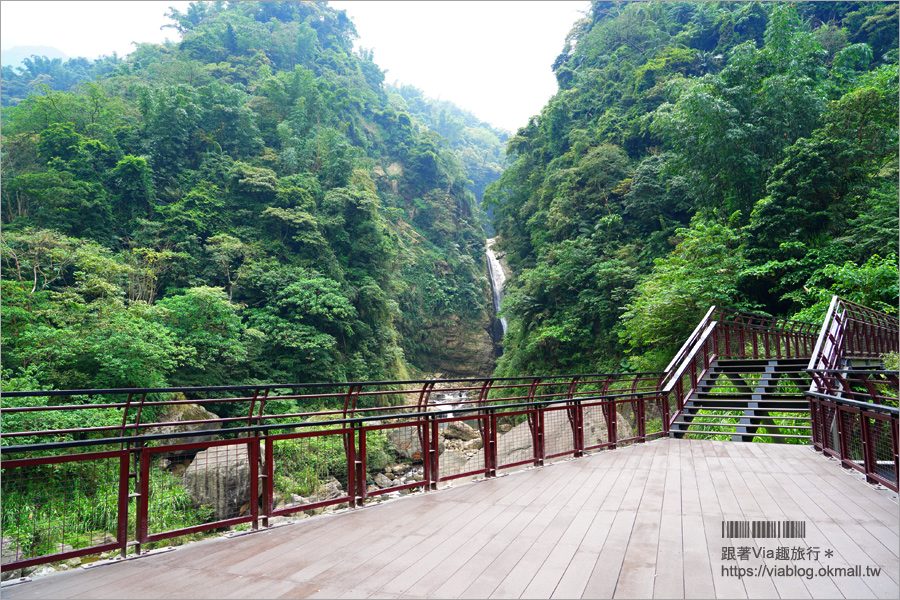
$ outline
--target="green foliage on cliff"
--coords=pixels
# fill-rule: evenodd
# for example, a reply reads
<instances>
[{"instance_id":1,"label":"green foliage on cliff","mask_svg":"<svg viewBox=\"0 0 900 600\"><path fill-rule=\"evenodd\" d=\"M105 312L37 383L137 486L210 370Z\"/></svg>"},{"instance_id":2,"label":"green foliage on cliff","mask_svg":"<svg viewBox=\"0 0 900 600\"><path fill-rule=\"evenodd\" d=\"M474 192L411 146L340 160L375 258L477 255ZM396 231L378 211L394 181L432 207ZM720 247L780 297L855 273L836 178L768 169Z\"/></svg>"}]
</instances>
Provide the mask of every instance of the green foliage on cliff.
<instances>
[{"instance_id":1,"label":"green foliage on cliff","mask_svg":"<svg viewBox=\"0 0 900 600\"><path fill-rule=\"evenodd\" d=\"M898 11L896 3L593 2L588 15L574 26L554 67L560 89L543 110L508 141L509 169L484 194L513 272L505 308L510 327L498 373L507 374L660 368L709 307L716 304L786 316L814 317L822 293L838 292L892 312L897 310Z\"/></svg>"},{"instance_id":2,"label":"green foliage on cliff","mask_svg":"<svg viewBox=\"0 0 900 600\"><path fill-rule=\"evenodd\" d=\"M441 135L420 124L389 98L371 52L353 52L354 26L344 13L317 2L195 2L184 12L170 8L169 17L181 40L161 45L139 43L132 55L92 63L31 60L18 70L4 68L2 178L3 388L24 383L47 388L223 385L256 382L342 381L405 378L409 367L425 363L441 346L423 347L419 335L444 323L448 314L459 315L458 328L479 328L489 307L479 210L465 169Z\"/></svg>"}]
</instances>

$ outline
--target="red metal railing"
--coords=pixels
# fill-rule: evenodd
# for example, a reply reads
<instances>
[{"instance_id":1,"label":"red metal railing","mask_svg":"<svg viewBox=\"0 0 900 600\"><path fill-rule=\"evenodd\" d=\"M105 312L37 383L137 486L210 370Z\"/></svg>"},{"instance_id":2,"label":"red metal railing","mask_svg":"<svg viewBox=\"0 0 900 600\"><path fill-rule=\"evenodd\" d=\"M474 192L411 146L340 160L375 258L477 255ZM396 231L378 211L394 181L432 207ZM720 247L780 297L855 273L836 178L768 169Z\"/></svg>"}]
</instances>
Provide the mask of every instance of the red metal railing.
<instances>
[{"instance_id":1,"label":"red metal railing","mask_svg":"<svg viewBox=\"0 0 900 600\"><path fill-rule=\"evenodd\" d=\"M696 390L699 383L707 373L711 364L718 359L742 359L746 360L807 358L812 355L818 329L816 325L739 311L729 310L713 306L706 314L666 368L661 390L666 397L670 426L683 411L685 402Z\"/></svg>"},{"instance_id":2,"label":"red metal railing","mask_svg":"<svg viewBox=\"0 0 900 600\"><path fill-rule=\"evenodd\" d=\"M436 489L439 483L466 477L492 477L504 469L535 465L666 435L666 408L659 391L660 373L490 379L217 388L14 392L4 394L2 484L2 572L115 550L124 555L132 548L224 528L268 526L269 519L344 506L355 507L384 494ZM169 408L187 405L211 408L231 416L152 422ZM35 424L74 414L89 422L102 417L106 421L87 427L34 428ZM401 466L413 476L385 475ZM298 404L318 410L274 410ZM30 406L7 406L14 399ZM56 397L55 406L41 406ZM453 436L470 436L465 443Z\"/></svg>"},{"instance_id":3,"label":"red metal railing","mask_svg":"<svg viewBox=\"0 0 900 600\"><path fill-rule=\"evenodd\" d=\"M861 471L870 483L880 483L897 492L900 463L898 447L898 372L875 369L858 369L847 365L854 360L881 361L887 354L898 351L900 323L896 318L833 296L808 367L812 382L807 394L810 404L814 448L840 460L843 466Z\"/></svg>"}]
</instances>

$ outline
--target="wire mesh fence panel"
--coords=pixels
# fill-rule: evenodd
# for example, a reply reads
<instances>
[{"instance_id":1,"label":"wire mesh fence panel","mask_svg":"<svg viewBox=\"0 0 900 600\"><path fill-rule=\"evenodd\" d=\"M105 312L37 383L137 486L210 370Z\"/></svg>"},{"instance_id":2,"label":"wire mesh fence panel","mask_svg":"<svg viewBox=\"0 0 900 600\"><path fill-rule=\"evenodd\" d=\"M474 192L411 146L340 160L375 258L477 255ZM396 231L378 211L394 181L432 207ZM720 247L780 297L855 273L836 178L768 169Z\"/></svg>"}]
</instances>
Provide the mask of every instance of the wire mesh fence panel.
<instances>
[{"instance_id":1,"label":"wire mesh fence panel","mask_svg":"<svg viewBox=\"0 0 900 600\"><path fill-rule=\"evenodd\" d=\"M602 403L584 403L582 407L584 438L584 450L587 451L597 450L610 442L610 438L607 420Z\"/></svg>"},{"instance_id":2,"label":"wire mesh fence panel","mask_svg":"<svg viewBox=\"0 0 900 600\"><path fill-rule=\"evenodd\" d=\"M438 457L438 474L439 480L453 479L465 474L470 477L474 477L484 472L485 468L484 439L486 416L470 415L461 415L457 418L442 419L438 421L439 441L439 449L443 448Z\"/></svg>"},{"instance_id":3,"label":"wire mesh fence panel","mask_svg":"<svg viewBox=\"0 0 900 600\"><path fill-rule=\"evenodd\" d=\"M272 437L268 444L272 453L272 514L288 514L306 509L311 505L321 505L327 502L335 504L346 500L350 492L347 450L355 432L348 428L331 427L327 431L280 435Z\"/></svg>"},{"instance_id":4,"label":"wire mesh fence panel","mask_svg":"<svg viewBox=\"0 0 900 600\"><path fill-rule=\"evenodd\" d=\"M879 418L869 415L862 415L862 419L866 420L868 427L871 451L874 462L874 474L880 478L896 487L898 483L898 475L896 471L896 458L894 452L894 443L892 439L892 431L890 418Z\"/></svg>"},{"instance_id":5,"label":"wire mesh fence panel","mask_svg":"<svg viewBox=\"0 0 900 600\"><path fill-rule=\"evenodd\" d=\"M576 451L575 442L575 420L581 416L576 414L579 409L576 405L568 406L554 405L543 409L544 450L546 462L553 462L574 455Z\"/></svg>"},{"instance_id":6,"label":"wire mesh fence panel","mask_svg":"<svg viewBox=\"0 0 900 600\"><path fill-rule=\"evenodd\" d=\"M637 402L633 402L626 399L617 398L614 404L616 415L616 440L617 444L630 443L626 440L631 440L638 435L638 425L639 411L635 410Z\"/></svg>"},{"instance_id":7,"label":"wire mesh fence panel","mask_svg":"<svg viewBox=\"0 0 900 600\"><path fill-rule=\"evenodd\" d=\"M851 465L859 469L864 470L864 460L860 416L858 413L847 410L840 410L839 413L841 419L842 433L846 446L846 460L850 461Z\"/></svg>"},{"instance_id":8,"label":"wire mesh fence panel","mask_svg":"<svg viewBox=\"0 0 900 600\"><path fill-rule=\"evenodd\" d=\"M0 529L2 536L0 551L4 571L8 571L10 566L44 556L57 555L61 558L98 552L124 543L123 499L127 474L127 455L123 452L106 452L43 460L58 461L33 464L43 459L5 460L2 465L2 508L0 512Z\"/></svg>"},{"instance_id":9,"label":"wire mesh fence panel","mask_svg":"<svg viewBox=\"0 0 900 600\"><path fill-rule=\"evenodd\" d=\"M666 400L658 397L647 397L644 399L645 407L645 435L659 434L665 431L664 421L663 404Z\"/></svg>"},{"instance_id":10,"label":"wire mesh fence panel","mask_svg":"<svg viewBox=\"0 0 900 600\"><path fill-rule=\"evenodd\" d=\"M822 439L823 449L828 450L833 454L839 455L840 451L840 444L838 432L838 424L836 418L836 409L832 406L821 404L822 427L823 435Z\"/></svg>"},{"instance_id":11,"label":"wire mesh fence panel","mask_svg":"<svg viewBox=\"0 0 900 600\"><path fill-rule=\"evenodd\" d=\"M258 459L250 449L250 444L259 444L255 440L251 442L234 440L229 442L215 442L207 447L197 444L145 449L142 454L141 477L146 493L145 515L139 518L146 519L146 537L143 541L156 541L216 528L220 524L239 519L252 520L251 508L257 500L252 492L256 487L255 476L258 472Z\"/></svg>"},{"instance_id":12,"label":"wire mesh fence panel","mask_svg":"<svg viewBox=\"0 0 900 600\"><path fill-rule=\"evenodd\" d=\"M511 411L498 414L497 459L497 469L509 468L534 463L537 457L534 439L532 422L535 417L535 411Z\"/></svg>"},{"instance_id":13,"label":"wire mesh fence panel","mask_svg":"<svg viewBox=\"0 0 900 600\"><path fill-rule=\"evenodd\" d=\"M427 454L427 434L425 426L420 426L420 421L411 421L384 428L378 426L365 429L365 472L367 495L375 495L405 490L424 485L424 458ZM426 448L421 444L426 440Z\"/></svg>"}]
</instances>

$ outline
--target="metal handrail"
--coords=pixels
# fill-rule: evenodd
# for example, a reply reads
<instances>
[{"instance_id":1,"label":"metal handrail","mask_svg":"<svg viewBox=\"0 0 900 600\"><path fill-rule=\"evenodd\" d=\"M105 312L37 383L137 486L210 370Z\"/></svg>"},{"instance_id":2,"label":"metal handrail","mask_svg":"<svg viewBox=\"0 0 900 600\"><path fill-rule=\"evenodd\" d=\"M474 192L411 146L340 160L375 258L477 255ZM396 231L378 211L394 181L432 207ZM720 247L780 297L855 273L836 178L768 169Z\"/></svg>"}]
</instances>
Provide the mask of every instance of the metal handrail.
<instances>
[{"instance_id":1,"label":"metal handrail","mask_svg":"<svg viewBox=\"0 0 900 600\"><path fill-rule=\"evenodd\" d=\"M696 356L708 339L714 332L718 324L716 320L707 325L701 336L696 341L691 350L681 363L679 367L673 374L671 378L662 390L666 394L670 393L675 385L680 379L689 366L694 360Z\"/></svg>"}]
</instances>

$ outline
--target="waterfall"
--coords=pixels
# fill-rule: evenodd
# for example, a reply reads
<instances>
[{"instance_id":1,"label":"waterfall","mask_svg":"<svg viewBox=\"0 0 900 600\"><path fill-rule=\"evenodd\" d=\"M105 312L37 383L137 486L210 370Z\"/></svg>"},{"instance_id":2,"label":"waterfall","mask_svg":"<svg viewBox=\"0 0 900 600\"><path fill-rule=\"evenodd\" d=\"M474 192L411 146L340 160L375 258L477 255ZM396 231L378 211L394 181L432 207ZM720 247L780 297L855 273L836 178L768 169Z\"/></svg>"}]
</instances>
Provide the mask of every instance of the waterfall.
<instances>
[{"instance_id":1,"label":"waterfall","mask_svg":"<svg viewBox=\"0 0 900 600\"><path fill-rule=\"evenodd\" d=\"M487 239L486 250L488 270L492 292L495 314L499 313L502 300L503 299L502 292L505 276L501 264L492 247L496 238ZM507 332L507 321L505 317L499 317L503 334Z\"/></svg>"}]
</instances>

